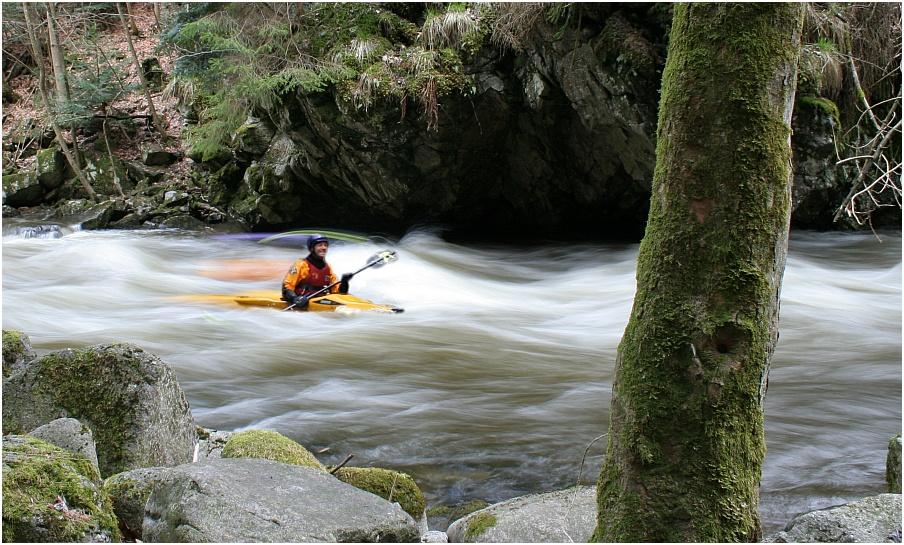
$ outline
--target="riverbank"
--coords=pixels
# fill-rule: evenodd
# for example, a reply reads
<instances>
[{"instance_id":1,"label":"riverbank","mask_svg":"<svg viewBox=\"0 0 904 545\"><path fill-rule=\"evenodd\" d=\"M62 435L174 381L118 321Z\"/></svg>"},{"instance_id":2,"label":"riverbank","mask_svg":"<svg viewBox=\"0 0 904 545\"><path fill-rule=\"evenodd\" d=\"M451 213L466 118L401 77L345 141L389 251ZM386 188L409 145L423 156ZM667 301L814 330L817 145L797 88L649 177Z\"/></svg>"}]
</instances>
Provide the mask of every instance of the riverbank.
<instances>
[{"instance_id":1,"label":"riverbank","mask_svg":"<svg viewBox=\"0 0 904 545\"><path fill-rule=\"evenodd\" d=\"M524 498L484 508L453 523L447 532L428 532L426 503L417 484L405 473L371 468L326 468L306 448L272 431L223 433L196 427L187 401L171 369L157 357L132 345L116 344L53 352L37 358L25 333L4 330L4 514L4 534L17 541L50 540L117 541L123 537L148 541L296 541L312 537L319 541L404 541L452 539L457 542L586 540L593 528L595 497L592 488ZM898 493L876 498L868 509L858 505L854 522L839 523L833 514L819 524L800 517L774 540L808 541L813 534L822 541L877 540L900 532L900 519L887 513L900 513L900 435L890 443L888 486ZM385 507L373 496L351 492L354 487L385 498ZM279 492L304 487L305 497ZM36 480L23 477L35 473L47 475ZM80 417L81 421L56 417L67 414ZM850 526L859 534L836 530ZM836 533L826 534L826 524Z\"/></svg>"}]
</instances>

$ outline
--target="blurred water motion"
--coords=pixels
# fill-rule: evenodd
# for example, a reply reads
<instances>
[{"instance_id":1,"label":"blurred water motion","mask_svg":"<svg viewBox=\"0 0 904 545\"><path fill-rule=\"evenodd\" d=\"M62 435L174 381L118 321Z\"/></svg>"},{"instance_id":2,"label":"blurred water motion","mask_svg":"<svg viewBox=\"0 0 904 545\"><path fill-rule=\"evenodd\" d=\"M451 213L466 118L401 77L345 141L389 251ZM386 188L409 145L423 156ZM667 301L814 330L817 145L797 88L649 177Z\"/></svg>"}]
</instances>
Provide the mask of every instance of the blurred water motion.
<instances>
[{"instance_id":1,"label":"blurred water motion","mask_svg":"<svg viewBox=\"0 0 904 545\"><path fill-rule=\"evenodd\" d=\"M567 244L528 247L451 244L428 232L413 232L389 248L399 251L399 262L359 274L352 282L352 294L405 308L405 314L341 316L171 303L171 296L279 289L281 275L304 250L174 232L60 232L43 238L27 237L35 229L17 230L13 220L5 220L3 244L3 328L25 330L39 352L105 342L134 342L174 366L199 424L214 429L265 427L279 431L314 449L331 448L323 461L336 464L346 453L355 453L355 464L393 467L413 474L433 503L478 498L496 501L527 493L552 490L595 480L605 445L597 441L582 469L581 459L587 444L607 430L610 392L617 346L631 310L637 245ZM768 452L763 472L761 509L767 533L780 529L794 514L883 492L887 440L901 428L901 235L841 234L793 233L784 283L780 342L773 360L766 410ZM355 270L387 243L334 243L328 258L337 273Z\"/></svg>"}]
</instances>

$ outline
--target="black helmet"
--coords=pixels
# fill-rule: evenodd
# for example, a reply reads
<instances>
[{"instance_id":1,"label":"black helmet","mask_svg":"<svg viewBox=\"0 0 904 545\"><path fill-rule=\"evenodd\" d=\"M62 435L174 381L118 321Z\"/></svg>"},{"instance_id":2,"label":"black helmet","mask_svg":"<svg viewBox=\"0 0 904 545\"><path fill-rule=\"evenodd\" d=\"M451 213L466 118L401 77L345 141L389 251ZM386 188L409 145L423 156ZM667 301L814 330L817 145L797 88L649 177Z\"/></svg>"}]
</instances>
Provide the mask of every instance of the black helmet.
<instances>
[{"instance_id":1,"label":"black helmet","mask_svg":"<svg viewBox=\"0 0 904 545\"><path fill-rule=\"evenodd\" d=\"M308 240L307 245L309 252L313 252L314 246L321 242L325 242L329 245L329 240L325 236L318 234L312 234Z\"/></svg>"}]
</instances>

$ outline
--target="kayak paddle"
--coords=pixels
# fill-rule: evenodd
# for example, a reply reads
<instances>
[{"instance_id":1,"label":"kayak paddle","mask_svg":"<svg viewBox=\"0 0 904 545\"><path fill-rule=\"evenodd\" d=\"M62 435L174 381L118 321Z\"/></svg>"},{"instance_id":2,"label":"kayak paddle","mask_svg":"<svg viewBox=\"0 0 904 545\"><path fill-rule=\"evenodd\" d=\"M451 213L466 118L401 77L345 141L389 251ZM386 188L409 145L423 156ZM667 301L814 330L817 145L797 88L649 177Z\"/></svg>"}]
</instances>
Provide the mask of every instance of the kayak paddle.
<instances>
[{"instance_id":1,"label":"kayak paddle","mask_svg":"<svg viewBox=\"0 0 904 545\"><path fill-rule=\"evenodd\" d=\"M350 274L349 280L357 274L369 268L373 267L378 268L384 265L399 260L396 251L385 250L372 256L368 259L368 263L356 271ZM323 293L328 291L333 287L339 284L342 281L340 280L322 288L308 297L309 300ZM286 311L294 308L297 304L293 304L282 310Z\"/></svg>"}]
</instances>

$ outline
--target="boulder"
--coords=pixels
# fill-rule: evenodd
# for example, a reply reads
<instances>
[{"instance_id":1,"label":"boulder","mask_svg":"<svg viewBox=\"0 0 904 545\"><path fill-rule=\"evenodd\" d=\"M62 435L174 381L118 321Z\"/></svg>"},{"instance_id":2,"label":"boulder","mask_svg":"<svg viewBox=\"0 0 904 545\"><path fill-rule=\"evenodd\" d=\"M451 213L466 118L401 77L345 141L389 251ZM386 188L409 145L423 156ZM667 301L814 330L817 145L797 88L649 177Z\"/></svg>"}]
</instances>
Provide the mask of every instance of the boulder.
<instances>
[{"instance_id":1,"label":"boulder","mask_svg":"<svg viewBox=\"0 0 904 545\"><path fill-rule=\"evenodd\" d=\"M146 542L415 542L419 536L415 521L398 506L348 485L319 470L260 459L227 459L223 458L169 469L155 488L147 502L142 540Z\"/></svg>"},{"instance_id":2,"label":"boulder","mask_svg":"<svg viewBox=\"0 0 904 545\"><path fill-rule=\"evenodd\" d=\"M427 510L427 519L429 527L445 531L453 522L482 509L489 507L489 504L483 500L476 499L457 504L449 505L434 505Z\"/></svg>"},{"instance_id":3,"label":"boulder","mask_svg":"<svg viewBox=\"0 0 904 545\"><path fill-rule=\"evenodd\" d=\"M900 433L890 440L888 449L886 475L887 491L891 493L901 494L902 490L902 483L901 479L902 463L901 453L902 449L902 437Z\"/></svg>"},{"instance_id":4,"label":"boulder","mask_svg":"<svg viewBox=\"0 0 904 545\"><path fill-rule=\"evenodd\" d=\"M302 466L326 472L326 468L305 447L275 431L263 430L247 430L233 434L226 443L221 454L221 458L257 458L275 461L287 464Z\"/></svg>"},{"instance_id":5,"label":"boulder","mask_svg":"<svg viewBox=\"0 0 904 545\"><path fill-rule=\"evenodd\" d=\"M902 525L902 506L900 494L882 494L844 505L810 512L797 516L786 526L785 530L767 538L763 542L788 543L835 543L839 542L856 543L876 543L889 541L890 536L900 533Z\"/></svg>"},{"instance_id":6,"label":"boulder","mask_svg":"<svg viewBox=\"0 0 904 545\"><path fill-rule=\"evenodd\" d=\"M226 444L235 432L229 432L214 430L209 430L198 426L197 434L199 439L198 444L198 460L217 459L222 457L222 452Z\"/></svg>"},{"instance_id":7,"label":"boulder","mask_svg":"<svg viewBox=\"0 0 904 545\"><path fill-rule=\"evenodd\" d=\"M94 190L100 195L119 195L119 191L117 185L124 191L128 191L132 186L128 176L128 170L122 161L118 158L114 156L112 157L108 154L100 154L92 159L88 159L84 168L84 172Z\"/></svg>"},{"instance_id":8,"label":"boulder","mask_svg":"<svg viewBox=\"0 0 904 545\"><path fill-rule=\"evenodd\" d=\"M147 166L165 166L173 164L179 159L179 155L175 153L166 150L157 144L152 143L142 146L141 152L141 162Z\"/></svg>"},{"instance_id":9,"label":"boulder","mask_svg":"<svg viewBox=\"0 0 904 545\"><path fill-rule=\"evenodd\" d=\"M582 486L550 493L524 496L496 504L471 514L453 523L447 531L450 542L588 542L596 524L596 487Z\"/></svg>"},{"instance_id":10,"label":"boulder","mask_svg":"<svg viewBox=\"0 0 904 545\"><path fill-rule=\"evenodd\" d=\"M133 540L142 538L143 524L146 503L154 489L168 469L163 467L137 469L117 474L107 478L104 482L103 487L104 491L111 499L114 512L119 522L119 527L124 538Z\"/></svg>"},{"instance_id":11,"label":"boulder","mask_svg":"<svg viewBox=\"0 0 904 545\"><path fill-rule=\"evenodd\" d=\"M426 501L423 493L414 480L407 474L387 469L362 467L343 467L336 472L336 476L342 481L355 487L377 495L389 501L399 503L403 510L417 520L425 515Z\"/></svg>"},{"instance_id":12,"label":"boulder","mask_svg":"<svg viewBox=\"0 0 904 545\"><path fill-rule=\"evenodd\" d=\"M2 330L3 377L4 379L23 366L29 361L35 358L36 354L31 345L29 337L25 334L19 331L13 330Z\"/></svg>"},{"instance_id":13,"label":"boulder","mask_svg":"<svg viewBox=\"0 0 904 545\"><path fill-rule=\"evenodd\" d=\"M35 206L41 203L44 199L45 189L40 183L33 169L19 171L12 174L2 174L3 198L3 204L13 207L22 207Z\"/></svg>"},{"instance_id":14,"label":"boulder","mask_svg":"<svg viewBox=\"0 0 904 545\"><path fill-rule=\"evenodd\" d=\"M448 543L448 536L445 532L433 530L425 532L421 537L419 542L423 543Z\"/></svg>"},{"instance_id":15,"label":"boulder","mask_svg":"<svg viewBox=\"0 0 904 545\"><path fill-rule=\"evenodd\" d=\"M103 492L98 471L87 459L33 437L5 436L2 441L3 453L3 485L2 525L4 542L119 542L120 536L110 500Z\"/></svg>"},{"instance_id":16,"label":"boulder","mask_svg":"<svg viewBox=\"0 0 904 545\"><path fill-rule=\"evenodd\" d=\"M28 431L58 418L70 416L86 424L93 431L101 473L107 475L142 467L178 465L192 460L195 438L195 427L189 406L172 370L160 359L136 346L128 344L95 345L79 350L66 349L35 359L5 381L2 395L4 433Z\"/></svg>"},{"instance_id":17,"label":"boulder","mask_svg":"<svg viewBox=\"0 0 904 545\"><path fill-rule=\"evenodd\" d=\"M26 435L37 438L85 457L97 468L98 462L95 443L90 429L76 419L68 418L61 418L39 427Z\"/></svg>"},{"instance_id":18,"label":"boulder","mask_svg":"<svg viewBox=\"0 0 904 545\"><path fill-rule=\"evenodd\" d=\"M126 203L120 199L106 201L94 204L89 201L79 199L69 201L58 210L58 216L61 222L71 225L80 225L83 230L102 229L106 228L113 222L125 215Z\"/></svg>"},{"instance_id":19,"label":"boulder","mask_svg":"<svg viewBox=\"0 0 904 545\"><path fill-rule=\"evenodd\" d=\"M149 57L141 60L141 65L142 71L146 82L152 90L157 91L161 90L166 80L166 74L162 68L158 58L154 57Z\"/></svg>"},{"instance_id":20,"label":"boulder","mask_svg":"<svg viewBox=\"0 0 904 545\"><path fill-rule=\"evenodd\" d=\"M59 187L63 183L65 172L65 161L64 156L59 148L46 148L38 151L36 155L36 171L37 179L43 187L49 190Z\"/></svg>"}]
</instances>

